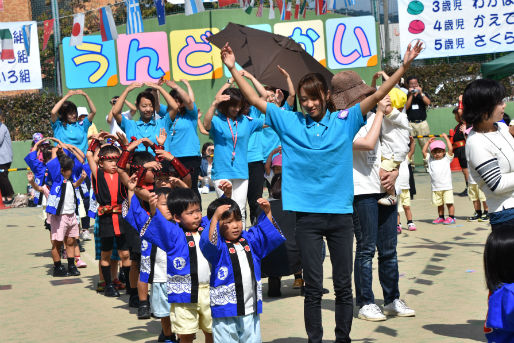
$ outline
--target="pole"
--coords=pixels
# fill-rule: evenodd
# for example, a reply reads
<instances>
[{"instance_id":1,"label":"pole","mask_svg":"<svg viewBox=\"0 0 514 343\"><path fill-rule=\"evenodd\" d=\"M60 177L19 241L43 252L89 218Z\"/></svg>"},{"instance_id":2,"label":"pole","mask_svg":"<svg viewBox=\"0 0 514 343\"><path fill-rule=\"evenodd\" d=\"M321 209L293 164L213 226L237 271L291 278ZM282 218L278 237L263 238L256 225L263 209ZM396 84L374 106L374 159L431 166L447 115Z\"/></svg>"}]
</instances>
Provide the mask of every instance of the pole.
<instances>
[{"instance_id":1,"label":"pole","mask_svg":"<svg viewBox=\"0 0 514 343\"><path fill-rule=\"evenodd\" d=\"M62 95L61 81L60 58L59 49L60 39L61 41L60 34L59 11L57 0L51 0L52 14L54 21L54 61L55 71L54 75L56 82L55 86L55 91L58 95Z\"/></svg>"},{"instance_id":2,"label":"pole","mask_svg":"<svg viewBox=\"0 0 514 343\"><path fill-rule=\"evenodd\" d=\"M384 54L387 59L389 56L390 49L389 28L389 6L388 1L390 0L383 0L384 21Z\"/></svg>"}]
</instances>

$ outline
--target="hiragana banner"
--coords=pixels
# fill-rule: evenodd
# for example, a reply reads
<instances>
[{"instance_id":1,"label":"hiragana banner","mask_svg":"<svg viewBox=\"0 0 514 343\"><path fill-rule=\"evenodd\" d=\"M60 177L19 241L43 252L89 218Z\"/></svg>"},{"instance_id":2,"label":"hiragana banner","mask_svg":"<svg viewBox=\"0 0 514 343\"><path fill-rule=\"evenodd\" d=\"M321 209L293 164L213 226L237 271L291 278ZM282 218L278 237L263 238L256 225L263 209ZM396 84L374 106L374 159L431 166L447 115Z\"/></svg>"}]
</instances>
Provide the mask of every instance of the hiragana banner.
<instances>
[{"instance_id":1,"label":"hiragana banner","mask_svg":"<svg viewBox=\"0 0 514 343\"><path fill-rule=\"evenodd\" d=\"M424 42L425 48L418 58L428 58L479 54L501 52L514 50L514 0L434 0L428 1L412 0L398 0L400 40L402 55L406 50L408 44L419 39Z\"/></svg>"},{"instance_id":2,"label":"hiragana banner","mask_svg":"<svg viewBox=\"0 0 514 343\"><path fill-rule=\"evenodd\" d=\"M0 91L28 90L33 89L42 89L41 67L40 64L39 43L37 33L37 25L35 21L27 21L25 22L6 22L0 23L0 29L9 29L13 40L14 59L10 60L0 60ZM23 25L30 25L30 57L28 54L25 47L22 29Z\"/></svg>"}]
</instances>

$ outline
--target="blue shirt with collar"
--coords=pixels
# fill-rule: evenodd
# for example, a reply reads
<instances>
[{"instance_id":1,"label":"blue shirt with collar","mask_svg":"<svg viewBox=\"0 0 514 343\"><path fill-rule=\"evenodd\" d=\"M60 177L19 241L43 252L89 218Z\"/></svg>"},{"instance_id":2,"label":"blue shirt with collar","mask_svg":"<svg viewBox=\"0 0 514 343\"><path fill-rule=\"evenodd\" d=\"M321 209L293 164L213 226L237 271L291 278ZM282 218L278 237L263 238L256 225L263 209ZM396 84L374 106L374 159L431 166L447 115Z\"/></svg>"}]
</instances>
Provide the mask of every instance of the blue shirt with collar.
<instances>
[{"instance_id":1,"label":"blue shirt with collar","mask_svg":"<svg viewBox=\"0 0 514 343\"><path fill-rule=\"evenodd\" d=\"M260 161L264 160L263 153L264 153L263 146L263 130L258 130L252 133L250 136L248 144L248 151L247 155L248 163ZM248 116L254 119L260 119L264 120L265 115L258 110L258 109L251 105Z\"/></svg>"},{"instance_id":2,"label":"blue shirt with collar","mask_svg":"<svg viewBox=\"0 0 514 343\"><path fill-rule=\"evenodd\" d=\"M149 138L153 143L157 144L156 138L159 134L160 128L165 128L165 124L166 118L158 119L152 118L149 122L145 123L140 119L136 121L127 119L123 115L120 127L125 133L129 142L132 136L136 137L138 139L145 138ZM145 151L146 147L140 144L135 151ZM149 149L147 150L153 154L154 154L153 150Z\"/></svg>"},{"instance_id":3,"label":"blue shirt with collar","mask_svg":"<svg viewBox=\"0 0 514 343\"><path fill-rule=\"evenodd\" d=\"M169 116L169 115L165 117L165 122L167 133L167 137L165 145L165 149L176 157L196 156L200 156L200 143L197 132L198 112L196 104L194 104L194 108L190 110L185 109L184 113L177 113L173 122Z\"/></svg>"},{"instance_id":4,"label":"blue shirt with collar","mask_svg":"<svg viewBox=\"0 0 514 343\"><path fill-rule=\"evenodd\" d=\"M283 209L301 212L342 214L353 212L353 166L352 143L354 137L364 122L359 103L347 110L332 113L328 111L319 123L299 112L286 111L281 109L274 104L267 103L266 124L273 128L278 135L282 144L283 166L283 176L282 189Z\"/></svg>"},{"instance_id":5,"label":"blue shirt with collar","mask_svg":"<svg viewBox=\"0 0 514 343\"><path fill-rule=\"evenodd\" d=\"M271 152L276 148L281 145L280 139L276 132L270 127L264 127L263 130L262 142L263 144L263 162L266 163L268 157ZM292 111L293 107L289 105L286 100L281 109L288 111Z\"/></svg>"},{"instance_id":6,"label":"blue shirt with collar","mask_svg":"<svg viewBox=\"0 0 514 343\"><path fill-rule=\"evenodd\" d=\"M51 123L52 129L54 133L54 137L58 139L64 143L73 145L85 153L87 152L88 144L87 133L89 128L91 124L87 117L80 123L79 122L71 123L67 123L65 126L58 118L55 122Z\"/></svg>"},{"instance_id":7,"label":"blue shirt with collar","mask_svg":"<svg viewBox=\"0 0 514 343\"><path fill-rule=\"evenodd\" d=\"M248 142L251 134L258 130L262 130L264 120L262 118L256 119L243 115L238 115L235 121L227 117L223 114L219 113L213 117L210 132L210 137L214 140L215 150L213 161L212 174L212 180L227 179L248 179L248 161L247 157L248 147ZM234 140L237 133L237 141L235 151L235 157L233 160ZM228 120L232 128L232 133L227 121Z\"/></svg>"}]
</instances>

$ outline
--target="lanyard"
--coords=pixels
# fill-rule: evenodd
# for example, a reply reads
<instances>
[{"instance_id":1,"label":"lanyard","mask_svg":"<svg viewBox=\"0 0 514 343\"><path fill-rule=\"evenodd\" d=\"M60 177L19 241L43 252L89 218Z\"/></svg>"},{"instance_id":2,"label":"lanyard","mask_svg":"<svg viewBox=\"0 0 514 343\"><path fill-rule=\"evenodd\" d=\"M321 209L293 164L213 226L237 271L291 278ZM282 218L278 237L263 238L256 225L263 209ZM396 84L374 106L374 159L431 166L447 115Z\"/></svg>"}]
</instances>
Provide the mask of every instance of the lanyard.
<instances>
[{"instance_id":1,"label":"lanyard","mask_svg":"<svg viewBox=\"0 0 514 343\"><path fill-rule=\"evenodd\" d=\"M227 122L229 126L232 137L233 143L232 161L234 161L236 153L235 148L236 150L237 138L238 135L237 128L238 125L237 120L235 122L235 126L236 132L235 137L233 131L229 118L227 116Z\"/></svg>"},{"instance_id":2,"label":"lanyard","mask_svg":"<svg viewBox=\"0 0 514 343\"><path fill-rule=\"evenodd\" d=\"M172 131L171 136L174 136L176 132L175 129L175 127L179 118L178 115L179 114L177 114L174 121L173 122Z\"/></svg>"}]
</instances>

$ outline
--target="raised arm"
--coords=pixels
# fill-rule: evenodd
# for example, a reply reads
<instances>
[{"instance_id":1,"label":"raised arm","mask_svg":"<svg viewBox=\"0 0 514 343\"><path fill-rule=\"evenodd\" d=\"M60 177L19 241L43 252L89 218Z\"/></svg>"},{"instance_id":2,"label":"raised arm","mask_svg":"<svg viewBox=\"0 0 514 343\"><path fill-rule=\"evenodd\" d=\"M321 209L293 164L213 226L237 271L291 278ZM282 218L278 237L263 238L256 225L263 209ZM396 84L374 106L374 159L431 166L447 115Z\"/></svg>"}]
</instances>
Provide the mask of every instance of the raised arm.
<instances>
[{"instance_id":1,"label":"raised arm","mask_svg":"<svg viewBox=\"0 0 514 343\"><path fill-rule=\"evenodd\" d=\"M416 143L415 142L414 137L410 136L409 137L410 141L409 146L409 151L407 156L408 156L409 161L412 161L412 158L415 152Z\"/></svg>"},{"instance_id":2,"label":"raised arm","mask_svg":"<svg viewBox=\"0 0 514 343\"><path fill-rule=\"evenodd\" d=\"M129 109L131 116L133 116L137 111L137 109L135 105L130 102L126 99L125 98L124 103Z\"/></svg>"},{"instance_id":3,"label":"raised arm","mask_svg":"<svg viewBox=\"0 0 514 343\"><path fill-rule=\"evenodd\" d=\"M266 175L270 175L271 169L272 160L274 155L281 152L281 146L279 146L271 151L271 152L268 156L265 165L265 173Z\"/></svg>"},{"instance_id":4,"label":"raised arm","mask_svg":"<svg viewBox=\"0 0 514 343\"><path fill-rule=\"evenodd\" d=\"M260 97L255 90L245 79L237 70L235 66L235 55L230 47L227 42L221 50L221 57L224 64L226 65L247 101L256 108L263 113L266 113L267 102Z\"/></svg>"},{"instance_id":5,"label":"raised arm","mask_svg":"<svg viewBox=\"0 0 514 343\"><path fill-rule=\"evenodd\" d=\"M194 106L194 102L189 95L188 92L184 91L178 84L171 80L166 80L165 82L167 86L176 91L178 95L181 99L183 103L187 110L193 110Z\"/></svg>"},{"instance_id":6,"label":"raised arm","mask_svg":"<svg viewBox=\"0 0 514 343\"><path fill-rule=\"evenodd\" d=\"M410 66L413 60L418 56L422 49L422 42L418 40L413 48L410 43L404 56L404 61L402 65L389 79L385 81L377 91L373 94L369 96L360 103L361 112L363 116L366 116L369 111L386 95L387 95L392 88L399 82L402 76Z\"/></svg>"},{"instance_id":7,"label":"raised arm","mask_svg":"<svg viewBox=\"0 0 514 343\"><path fill-rule=\"evenodd\" d=\"M229 210L230 206L231 205L220 205L216 210L211 219L209 230L209 240L213 245L217 245L217 226L220 218L223 213Z\"/></svg>"},{"instance_id":8,"label":"raised arm","mask_svg":"<svg viewBox=\"0 0 514 343\"><path fill-rule=\"evenodd\" d=\"M181 82L186 86L189 98L190 98L193 103L195 102L195 96L192 88L190 84L187 79L180 79Z\"/></svg>"},{"instance_id":9,"label":"raised arm","mask_svg":"<svg viewBox=\"0 0 514 343\"><path fill-rule=\"evenodd\" d=\"M154 89L155 89L162 95L166 102L168 106L168 112L171 119L174 120L175 117L178 112L178 105L170 94L161 86L156 83L148 82L146 82L145 85ZM187 96L187 93L186 93L181 89L183 93Z\"/></svg>"},{"instance_id":10,"label":"raised arm","mask_svg":"<svg viewBox=\"0 0 514 343\"><path fill-rule=\"evenodd\" d=\"M58 112L61 107L62 107L63 103L69 99L72 96L76 94L80 94L75 90L69 90L63 97L63 98L58 101L54 106L51 111L51 122L54 123L55 123L58 118Z\"/></svg>"},{"instance_id":11,"label":"raised arm","mask_svg":"<svg viewBox=\"0 0 514 343\"><path fill-rule=\"evenodd\" d=\"M366 136L357 138L353 143L352 148L357 151L370 151L375 149L375 146L381 131L381 126L385 112L386 108L390 108L390 98L391 97L387 96L379 102L378 105L374 120L371 127Z\"/></svg>"},{"instance_id":12,"label":"raised arm","mask_svg":"<svg viewBox=\"0 0 514 343\"><path fill-rule=\"evenodd\" d=\"M252 82L255 88L260 95L260 97L264 100L266 99L267 95L266 89L264 87L253 75L245 70L241 70L240 72L242 76L246 77L246 78Z\"/></svg>"},{"instance_id":13,"label":"raised arm","mask_svg":"<svg viewBox=\"0 0 514 343\"><path fill-rule=\"evenodd\" d=\"M121 114L123 106L124 103L129 93L133 90L137 88L142 88L143 84L138 82L134 82L127 86L118 99L118 100L112 108L111 110L114 117L118 125L121 125L122 120L122 116Z\"/></svg>"},{"instance_id":14,"label":"raised arm","mask_svg":"<svg viewBox=\"0 0 514 343\"><path fill-rule=\"evenodd\" d=\"M27 175L27 179L32 188L38 192L43 193L44 191L44 186L41 186L37 185L34 179L34 175L32 172L28 172Z\"/></svg>"},{"instance_id":15,"label":"raised arm","mask_svg":"<svg viewBox=\"0 0 514 343\"><path fill-rule=\"evenodd\" d=\"M219 91L204 117L203 121L204 127L207 131L211 129L212 119L219 103L230 100L230 96L226 94L219 94Z\"/></svg>"},{"instance_id":16,"label":"raised arm","mask_svg":"<svg viewBox=\"0 0 514 343\"><path fill-rule=\"evenodd\" d=\"M84 163L85 159L85 156L83 152L73 145L69 144L66 144L65 147L67 149L74 155L81 164Z\"/></svg>"},{"instance_id":17,"label":"raised arm","mask_svg":"<svg viewBox=\"0 0 514 343\"><path fill-rule=\"evenodd\" d=\"M76 91L77 93L75 94L83 95L86 99L88 104L89 110L88 119L90 123L94 123L93 122L96 112L96 108L92 100L88 95L87 93L86 93L82 90L78 90Z\"/></svg>"},{"instance_id":18,"label":"raised arm","mask_svg":"<svg viewBox=\"0 0 514 343\"><path fill-rule=\"evenodd\" d=\"M202 115L202 112L200 111L198 111L198 117L197 122L198 128L201 134L205 135L209 135L209 131L207 130L206 129L203 124L203 120L201 119Z\"/></svg>"},{"instance_id":19,"label":"raised arm","mask_svg":"<svg viewBox=\"0 0 514 343\"><path fill-rule=\"evenodd\" d=\"M432 138L429 139L424 145L422 149L423 160L424 159L428 158L427 157L429 144L433 142L436 139L432 137Z\"/></svg>"},{"instance_id":20,"label":"raised arm","mask_svg":"<svg viewBox=\"0 0 514 343\"><path fill-rule=\"evenodd\" d=\"M87 173L83 170L80 177L77 181L73 183L73 187L76 188L80 186L87 176Z\"/></svg>"},{"instance_id":21,"label":"raised arm","mask_svg":"<svg viewBox=\"0 0 514 343\"><path fill-rule=\"evenodd\" d=\"M277 65L277 67L279 71L286 79L286 80L288 87L288 92L289 94L287 100L286 100L289 105L289 106L293 107L295 99L296 93L292 80L290 77L289 73L284 69Z\"/></svg>"},{"instance_id":22,"label":"raised arm","mask_svg":"<svg viewBox=\"0 0 514 343\"><path fill-rule=\"evenodd\" d=\"M442 137L445 139L447 147L448 147L448 153L449 155L453 155L453 146L447 134L446 133L442 133L441 136Z\"/></svg>"}]
</instances>

